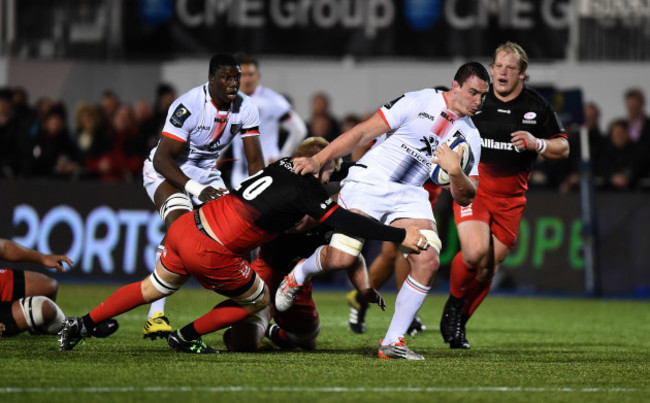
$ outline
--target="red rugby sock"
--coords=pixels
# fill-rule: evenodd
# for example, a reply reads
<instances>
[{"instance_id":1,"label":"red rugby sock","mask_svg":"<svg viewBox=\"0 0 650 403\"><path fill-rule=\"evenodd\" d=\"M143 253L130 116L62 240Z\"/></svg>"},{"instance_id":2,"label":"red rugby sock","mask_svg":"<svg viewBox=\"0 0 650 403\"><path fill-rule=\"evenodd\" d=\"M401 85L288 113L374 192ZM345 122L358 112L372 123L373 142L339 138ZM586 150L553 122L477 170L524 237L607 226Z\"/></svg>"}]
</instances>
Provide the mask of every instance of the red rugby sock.
<instances>
[{"instance_id":1,"label":"red rugby sock","mask_svg":"<svg viewBox=\"0 0 650 403\"><path fill-rule=\"evenodd\" d=\"M203 335L222 329L235 323L245 318L249 315L248 311L232 300L227 300L220 303L207 313L193 322L194 327L199 335Z\"/></svg>"},{"instance_id":2,"label":"red rugby sock","mask_svg":"<svg viewBox=\"0 0 650 403\"><path fill-rule=\"evenodd\" d=\"M90 317L95 323L99 323L103 321L128 311L145 303L141 290L141 281L121 287L98 306L89 313Z\"/></svg>"},{"instance_id":3,"label":"red rugby sock","mask_svg":"<svg viewBox=\"0 0 650 403\"><path fill-rule=\"evenodd\" d=\"M463 311L464 314L472 315L488 294L491 286L492 281L486 282L488 283L478 281L477 279L474 279L468 287L465 293L465 303Z\"/></svg>"},{"instance_id":4,"label":"red rugby sock","mask_svg":"<svg viewBox=\"0 0 650 403\"><path fill-rule=\"evenodd\" d=\"M466 298L467 290L469 286L475 278L477 273L477 267L468 267L463 260L461 252L458 252L452 260L450 274L450 294L457 298Z\"/></svg>"}]
</instances>

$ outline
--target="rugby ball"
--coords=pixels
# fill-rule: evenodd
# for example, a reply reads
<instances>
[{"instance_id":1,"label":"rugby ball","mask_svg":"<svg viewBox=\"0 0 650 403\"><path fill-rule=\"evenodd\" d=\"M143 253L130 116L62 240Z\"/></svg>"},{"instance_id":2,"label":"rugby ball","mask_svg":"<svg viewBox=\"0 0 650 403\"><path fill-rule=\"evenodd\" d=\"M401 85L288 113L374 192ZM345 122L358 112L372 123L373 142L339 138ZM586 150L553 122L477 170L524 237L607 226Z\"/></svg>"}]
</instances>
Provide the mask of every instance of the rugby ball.
<instances>
[{"instance_id":1,"label":"rugby ball","mask_svg":"<svg viewBox=\"0 0 650 403\"><path fill-rule=\"evenodd\" d=\"M451 150L457 152L462 149L463 153L461 161L461 168L467 176L472 169L474 164L474 157L470 147L463 135L459 132L457 132L452 136L451 136L445 141ZM436 184L440 186L449 185L450 182L448 173L436 163L432 161L429 173L431 180Z\"/></svg>"}]
</instances>

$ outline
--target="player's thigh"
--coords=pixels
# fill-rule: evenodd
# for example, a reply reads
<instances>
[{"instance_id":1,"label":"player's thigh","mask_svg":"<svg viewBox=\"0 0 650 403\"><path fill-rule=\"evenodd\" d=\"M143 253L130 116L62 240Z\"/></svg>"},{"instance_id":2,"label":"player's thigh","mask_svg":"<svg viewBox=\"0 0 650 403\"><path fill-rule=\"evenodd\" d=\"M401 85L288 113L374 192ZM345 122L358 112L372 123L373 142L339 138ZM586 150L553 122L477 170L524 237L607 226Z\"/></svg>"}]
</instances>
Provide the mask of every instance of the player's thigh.
<instances>
[{"instance_id":1,"label":"player's thigh","mask_svg":"<svg viewBox=\"0 0 650 403\"><path fill-rule=\"evenodd\" d=\"M34 296L39 295L46 296L55 301L58 287L56 280L40 273L29 271L24 271L25 283L25 296Z\"/></svg>"}]
</instances>

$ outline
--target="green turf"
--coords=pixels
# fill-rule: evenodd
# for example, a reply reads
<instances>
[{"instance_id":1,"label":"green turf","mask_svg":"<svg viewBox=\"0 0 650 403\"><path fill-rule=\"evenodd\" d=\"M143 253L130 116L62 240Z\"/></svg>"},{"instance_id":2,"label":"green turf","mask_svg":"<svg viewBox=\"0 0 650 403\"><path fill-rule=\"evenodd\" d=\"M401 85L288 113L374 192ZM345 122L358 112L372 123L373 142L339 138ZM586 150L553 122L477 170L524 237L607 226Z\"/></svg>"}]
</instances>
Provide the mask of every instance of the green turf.
<instances>
[{"instance_id":1,"label":"green turf","mask_svg":"<svg viewBox=\"0 0 650 403\"><path fill-rule=\"evenodd\" d=\"M452 351L442 342L437 326L444 301L443 295L430 295L420 314L428 328L424 334L406 340L409 346L427 359L418 362L377 359L376 349L390 321L394 296L388 293L389 312L369 311L367 334L355 335L346 328L348 311L344 293L315 291L315 297L321 317L322 330L316 352L284 352L274 350L257 353L223 353L218 355L198 356L171 352L163 340L150 341L140 338L148 307L142 307L119 317L121 329L109 339L90 339L72 351L60 352L55 336L21 336L0 339L0 402L29 401L138 401L333 401L405 401L468 402L499 401L547 402L650 401L650 303L646 301L623 301L490 296L468 324L468 338L473 348L469 351ZM184 288L168 300L167 312L175 326L184 325L219 301L214 294L199 288ZM58 302L68 315L82 315L117 288L112 286L61 284ZM204 338L212 347L223 348L220 331Z\"/></svg>"}]
</instances>

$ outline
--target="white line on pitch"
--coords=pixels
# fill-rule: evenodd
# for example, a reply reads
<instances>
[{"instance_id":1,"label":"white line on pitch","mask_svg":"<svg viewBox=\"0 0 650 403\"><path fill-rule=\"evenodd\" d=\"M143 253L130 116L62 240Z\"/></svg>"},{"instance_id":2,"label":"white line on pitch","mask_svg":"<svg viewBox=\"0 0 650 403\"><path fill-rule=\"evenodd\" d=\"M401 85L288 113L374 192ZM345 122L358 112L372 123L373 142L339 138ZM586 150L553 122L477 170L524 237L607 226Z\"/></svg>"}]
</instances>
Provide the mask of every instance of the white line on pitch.
<instances>
[{"instance_id":1,"label":"white line on pitch","mask_svg":"<svg viewBox=\"0 0 650 403\"><path fill-rule=\"evenodd\" d=\"M311 392L334 393L343 392L347 393L356 392L360 393L373 392L391 392L410 393L433 392L546 392L581 393L625 393L650 392L650 388L614 388L592 387L579 388L565 387L441 387L354 387L252 387L227 386L219 387L186 387L180 386L178 387L50 387L0 387L0 394L17 393L111 393L138 392L272 392L296 392L307 393Z\"/></svg>"}]
</instances>

